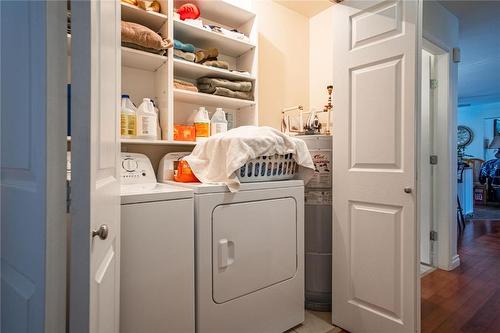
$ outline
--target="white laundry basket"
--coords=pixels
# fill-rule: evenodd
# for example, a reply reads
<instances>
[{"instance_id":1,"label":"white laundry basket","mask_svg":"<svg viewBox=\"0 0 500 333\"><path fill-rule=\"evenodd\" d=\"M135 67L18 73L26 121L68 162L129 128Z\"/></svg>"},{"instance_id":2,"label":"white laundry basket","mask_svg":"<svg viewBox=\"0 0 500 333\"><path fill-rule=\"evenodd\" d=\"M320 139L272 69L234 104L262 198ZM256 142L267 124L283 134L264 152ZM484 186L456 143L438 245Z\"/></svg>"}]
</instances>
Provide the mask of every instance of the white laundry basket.
<instances>
[{"instance_id":1,"label":"white laundry basket","mask_svg":"<svg viewBox=\"0 0 500 333\"><path fill-rule=\"evenodd\" d=\"M238 177L241 183L258 182L269 181L288 180L293 178L297 171L298 167L291 153L289 154L283 155L261 156L249 161L241 167L238 173Z\"/></svg>"}]
</instances>

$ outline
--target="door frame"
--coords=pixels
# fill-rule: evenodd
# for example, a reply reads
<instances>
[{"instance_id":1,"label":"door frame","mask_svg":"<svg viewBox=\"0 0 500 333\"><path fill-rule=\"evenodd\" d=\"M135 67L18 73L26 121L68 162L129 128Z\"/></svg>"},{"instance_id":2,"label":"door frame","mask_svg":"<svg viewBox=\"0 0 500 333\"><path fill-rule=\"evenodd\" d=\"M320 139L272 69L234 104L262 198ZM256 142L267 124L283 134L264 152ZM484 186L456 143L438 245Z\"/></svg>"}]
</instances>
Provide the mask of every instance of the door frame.
<instances>
[{"instance_id":1,"label":"door frame","mask_svg":"<svg viewBox=\"0 0 500 333\"><path fill-rule=\"evenodd\" d=\"M433 266L446 270L451 270L459 266L460 262L456 246L457 241L456 220L456 198L457 194L456 179L456 173L452 171L456 169L456 149L452 149L456 144L455 132L456 124L456 109L452 107L452 102L449 96L451 85L449 68L451 61L450 51L424 38L423 43L423 49L434 55L435 70L434 74L439 86L434 90L434 98L432 99L434 116L433 130L434 134L433 150L440 158L438 164L434 166L433 197L432 211L433 219L433 228L438 234L438 240L434 242L433 253ZM447 136L448 140L442 140Z\"/></svg>"},{"instance_id":2,"label":"door frame","mask_svg":"<svg viewBox=\"0 0 500 333\"><path fill-rule=\"evenodd\" d=\"M456 198L457 194L457 181L456 177L457 161L456 143L457 113L457 89L456 84L458 69L451 56L454 48L458 43L458 19L454 16L441 5L435 1L425 1L423 7L423 16L422 47L435 56L435 63L436 67L435 74L438 81L438 87L434 92L433 108L436 113L434 124L435 128L434 135L434 152L440 158L434 170L434 190L435 198L434 207L446 207L442 209L434 209L434 215L435 227L438 233L437 249L435 262L437 267L444 270L452 270L460 265L460 259L457 253ZM446 223L440 223L436 221L449 221ZM437 110L446 110L441 113ZM443 30L443 26L449 27Z\"/></svg>"}]
</instances>

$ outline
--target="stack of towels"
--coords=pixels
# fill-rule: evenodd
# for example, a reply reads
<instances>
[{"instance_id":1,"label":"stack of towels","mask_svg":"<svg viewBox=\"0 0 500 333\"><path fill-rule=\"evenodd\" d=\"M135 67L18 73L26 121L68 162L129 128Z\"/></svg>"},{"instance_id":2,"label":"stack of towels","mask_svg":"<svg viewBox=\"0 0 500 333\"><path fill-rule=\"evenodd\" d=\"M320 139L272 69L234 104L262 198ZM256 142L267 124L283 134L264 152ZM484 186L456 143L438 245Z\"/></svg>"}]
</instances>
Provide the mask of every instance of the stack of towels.
<instances>
[{"instance_id":1,"label":"stack of towels","mask_svg":"<svg viewBox=\"0 0 500 333\"><path fill-rule=\"evenodd\" d=\"M253 84L249 81L233 81L225 79L219 78L204 77L197 80L197 86L199 91L205 93L222 96L241 99L249 100L253 100L252 88Z\"/></svg>"},{"instance_id":2,"label":"stack of towels","mask_svg":"<svg viewBox=\"0 0 500 333\"><path fill-rule=\"evenodd\" d=\"M218 49L214 48L210 48L205 50L201 49L197 50L197 52L195 48L192 44L184 43L178 40L174 40L174 57L182 59L187 61L194 62L208 66L220 68L228 70L229 66L227 62L218 59L219 53Z\"/></svg>"}]
</instances>

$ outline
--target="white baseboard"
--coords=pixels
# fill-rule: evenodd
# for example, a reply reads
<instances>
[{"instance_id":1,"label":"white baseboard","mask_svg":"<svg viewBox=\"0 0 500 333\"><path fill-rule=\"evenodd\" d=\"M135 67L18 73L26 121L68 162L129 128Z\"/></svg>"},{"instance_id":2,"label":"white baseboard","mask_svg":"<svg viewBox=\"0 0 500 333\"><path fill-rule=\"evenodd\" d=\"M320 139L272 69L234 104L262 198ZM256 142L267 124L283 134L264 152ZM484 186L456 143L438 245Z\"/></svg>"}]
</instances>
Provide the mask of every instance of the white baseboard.
<instances>
[{"instance_id":1,"label":"white baseboard","mask_svg":"<svg viewBox=\"0 0 500 333\"><path fill-rule=\"evenodd\" d=\"M448 270L452 270L460 266L460 258L458 254L452 258L452 259L449 265Z\"/></svg>"}]
</instances>

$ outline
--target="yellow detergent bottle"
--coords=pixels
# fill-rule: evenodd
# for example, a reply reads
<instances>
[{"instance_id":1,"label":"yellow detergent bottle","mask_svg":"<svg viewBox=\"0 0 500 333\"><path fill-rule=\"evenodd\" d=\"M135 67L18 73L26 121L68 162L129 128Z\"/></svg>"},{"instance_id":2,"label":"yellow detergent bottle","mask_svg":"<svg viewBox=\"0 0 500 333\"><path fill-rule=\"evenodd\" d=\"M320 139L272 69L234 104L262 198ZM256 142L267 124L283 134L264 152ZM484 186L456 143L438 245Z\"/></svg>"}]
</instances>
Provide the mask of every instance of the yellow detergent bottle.
<instances>
[{"instance_id":1,"label":"yellow detergent bottle","mask_svg":"<svg viewBox=\"0 0 500 333\"><path fill-rule=\"evenodd\" d=\"M196 141L202 141L207 139L210 135L210 119L208 113L208 111L204 108L206 107L200 107L194 119Z\"/></svg>"},{"instance_id":2,"label":"yellow detergent bottle","mask_svg":"<svg viewBox=\"0 0 500 333\"><path fill-rule=\"evenodd\" d=\"M128 95L122 95L121 102L121 115L120 119L121 127L121 138L131 138L135 137L137 132L136 115L137 111L134 105L130 99Z\"/></svg>"}]
</instances>

